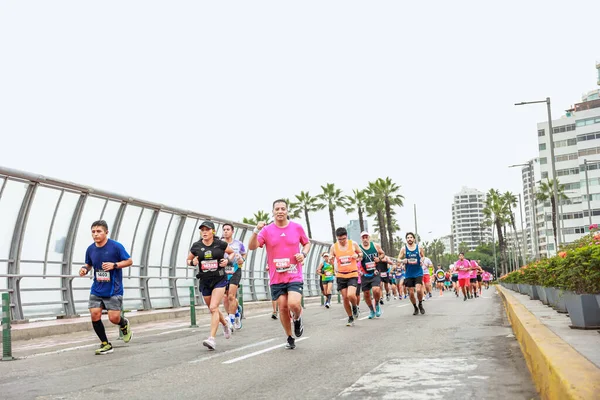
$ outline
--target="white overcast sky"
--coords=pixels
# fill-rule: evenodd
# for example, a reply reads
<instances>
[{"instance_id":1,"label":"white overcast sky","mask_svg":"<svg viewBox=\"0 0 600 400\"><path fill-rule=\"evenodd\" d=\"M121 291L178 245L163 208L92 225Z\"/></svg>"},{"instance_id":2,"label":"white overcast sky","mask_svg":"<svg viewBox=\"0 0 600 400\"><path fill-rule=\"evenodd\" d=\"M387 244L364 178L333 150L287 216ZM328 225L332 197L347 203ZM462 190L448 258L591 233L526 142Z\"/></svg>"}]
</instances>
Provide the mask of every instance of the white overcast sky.
<instances>
[{"instance_id":1,"label":"white overcast sky","mask_svg":"<svg viewBox=\"0 0 600 400\"><path fill-rule=\"evenodd\" d=\"M450 233L452 196L465 186L485 191L491 188L521 192L520 170L506 167L538 156L536 123L547 119L544 104L515 108L514 102L552 98L555 119L587 91L597 88L595 62L600 59L599 1L307 1L299 2L277 1L5 1L0 2L0 162L2 166L28 171L161 203L236 220L261 209L270 211L272 199L293 196L303 190L318 194L322 184L333 183L348 193L379 177L389 176L400 186L406 205L397 211L402 232L414 229L413 204L417 204L419 231L426 240ZM315 239L330 240L329 216L323 211L311 216ZM335 216L338 227L357 217L339 211Z\"/></svg>"}]
</instances>

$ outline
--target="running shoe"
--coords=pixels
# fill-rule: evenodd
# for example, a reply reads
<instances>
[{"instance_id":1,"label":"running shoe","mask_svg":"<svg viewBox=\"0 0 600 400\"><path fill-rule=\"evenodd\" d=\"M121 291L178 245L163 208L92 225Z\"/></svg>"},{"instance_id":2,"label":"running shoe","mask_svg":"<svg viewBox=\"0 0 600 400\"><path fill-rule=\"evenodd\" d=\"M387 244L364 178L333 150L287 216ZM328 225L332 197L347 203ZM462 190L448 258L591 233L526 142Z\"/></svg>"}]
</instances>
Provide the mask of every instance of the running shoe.
<instances>
[{"instance_id":1,"label":"running shoe","mask_svg":"<svg viewBox=\"0 0 600 400\"><path fill-rule=\"evenodd\" d=\"M113 348L110 342L105 344L101 344L99 348L95 350L95 354L98 355L105 355L113 352Z\"/></svg>"},{"instance_id":2,"label":"running shoe","mask_svg":"<svg viewBox=\"0 0 600 400\"><path fill-rule=\"evenodd\" d=\"M422 304L419 304L418 309L419 307L419 311L422 313L420 314L425 314L425 310Z\"/></svg>"},{"instance_id":3,"label":"running shoe","mask_svg":"<svg viewBox=\"0 0 600 400\"><path fill-rule=\"evenodd\" d=\"M419 314L419 310L416 305L412 305L414 306L414 310L413 315L417 315Z\"/></svg>"},{"instance_id":4,"label":"running shoe","mask_svg":"<svg viewBox=\"0 0 600 400\"><path fill-rule=\"evenodd\" d=\"M357 306L352 306L353 318L357 318L356 319L359 317L359 310Z\"/></svg>"},{"instance_id":5,"label":"running shoe","mask_svg":"<svg viewBox=\"0 0 600 400\"><path fill-rule=\"evenodd\" d=\"M242 329L242 317L241 319L242 313L242 308L239 304L234 319L234 327L237 331L238 330Z\"/></svg>"},{"instance_id":6,"label":"running shoe","mask_svg":"<svg viewBox=\"0 0 600 400\"><path fill-rule=\"evenodd\" d=\"M302 316L300 316L299 319L294 321L294 332L296 337L301 337L304 329L303 324Z\"/></svg>"},{"instance_id":7,"label":"running shoe","mask_svg":"<svg viewBox=\"0 0 600 400\"><path fill-rule=\"evenodd\" d=\"M368 319L372 319L375 318L375 312L374 310L370 310L370 312L368 318Z\"/></svg>"},{"instance_id":8,"label":"running shoe","mask_svg":"<svg viewBox=\"0 0 600 400\"><path fill-rule=\"evenodd\" d=\"M230 321L226 319L227 324L223 325L223 331L225 339L230 339L231 337L232 331L232 327L233 327Z\"/></svg>"},{"instance_id":9,"label":"running shoe","mask_svg":"<svg viewBox=\"0 0 600 400\"><path fill-rule=\"evenodd\" d=\"M386 294L386 301L389 302L390 300L390 295L388 294Z\"/></svg>"},{"instance_id":10,"label":"running shoe","mask_svg":"<svg viewBox=\"0 0 600 400\"><path fill-rule=\"evenodd\" d=\"M203 345L209 349L210 350L215 350L216 346L215 338L213 337L208 337L207 339L203 341Z\"/></svg>"},{"instance_id":11,"label":"running shoe","mask_svg":"<svg viewBox=\"0 0 600 400\"><path fill-rule=\"evenodd\" d=\"M277 320L278 319L277 314L278 313L272 313L271 317L273 320Z\"/></svg>"},{"instance_id":12,"label":"running shoe","mask_svg":"<svg viewBox=\"0 0 600 400\"><path fill-rule=\"evenodd\" d=\"M287 349L295 349L296 345L295 344L295 339L291 336L290 335L287 339L287 343L285 347Z\"/></svg>"},{"instance_id":13,"label":"running shoe","mask_svg":"<svg viewBox=\"0 0 600 400\"><path fill-rule=\"evenodd\" d=\"M351 315L349 318L348 316L348 322L347 320L346 326L354 326L354 319Z\"/></svg>"},{"instance_id":14,"label":"running shoe","mask_svg":"<svg viewBox=\"0 0 600 400\"><path fill-rule=\"evenodd\" d=\"M381 298L379 304L382 305L384 305L384 300L382 299Z\"/></svg>"},{"instance_id":15,"label":"running shoe","mask_svg":"<svg viewBox=\"0 0 600 400\"><path fill-rule=\"evenodd\" d=\"M326 302L325 305L325 307L329 309L330 307L330 306L329 302Z\"/></svg>"},{"instance_id":16,"label":"running shoe","mask_svg":"<svg viewBox=\"0 0 600 400\"><path fill-rule=\"evenodd\" d=\"M375 312L376 317L380 317L382 314L382 312L379 305L377 305L376 308L376 314Z\"/></svg>"},{"instance_id":17,"label":"running shoe","mask_svg":"<svg viewBox=\"0 0 600 400\"><path fill-rule=\"evenodd\" d=\"M130 328L130 324L128 319L125 319L126 323L126 326L123 328L121 328L122 336L123 334L122 338L125 343L129 343L132 338L133 334Z\"/></svg>"}]
</instances>

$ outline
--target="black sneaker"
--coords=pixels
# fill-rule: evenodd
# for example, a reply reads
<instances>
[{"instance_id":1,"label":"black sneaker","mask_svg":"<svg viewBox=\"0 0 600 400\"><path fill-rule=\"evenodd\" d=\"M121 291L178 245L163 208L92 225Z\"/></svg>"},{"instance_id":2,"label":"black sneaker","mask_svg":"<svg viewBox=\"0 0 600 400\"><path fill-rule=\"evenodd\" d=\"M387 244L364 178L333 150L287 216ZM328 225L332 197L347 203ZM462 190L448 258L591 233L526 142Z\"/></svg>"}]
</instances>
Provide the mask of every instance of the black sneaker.
<instances>
[{"instance_id":1,"label":"black sneaker","mask_svg":"<svg viewBox=\"0 0 600 400\"><path fill-rule=\"evenodd\" d=\"M287 343L285 347L287 349L295 349L295 339L291 336L290 335L287 339Z\"/></svg>"},{"instance_id":2,"label":"black sneaker","mask_svg":"<svg viewBox=\"0 0 600 400\"><path fill-rule=\"evenodd\" d=\"M467 297L465 296L463 301L466 301L467 299Z\"/></svg>"},{"instance_id":3,"label":"black sneaker","mask_svg":"<svg viewBox=\"0 0 600 400\"><path fill-rule=\"evenodd\" d=\"M352 306L353 319L359 317L359 310L357 306Z\"/></svg>"},{"instance_id":4,"label":"black sneaker","mask_svg":"<svg viewBox=\"0 0 600 400\"><path fill-rule=\"evenodd\" d=\"M351 315L349 318L348 316L348 320L346 326L353 326L354 324L354 319Z\"/></svg>"},{"instance_id":5,"label":"black sneaker","mask_svg":"<svg viewBox=\"0 0 600 400\"><path fill-rule=\"evenodd\" d=\"M271 317L273 320L277 320L278 319L277 314L278 313L272 313Z\"/></svg>"},{"instance_id":6,"label":"black sneaker","mask_svg":"<svg viewBox=\"0 0 600 400\"><path fill-rule=\"evenodd\" d=\"M296 337L301 337L303 333L304 328L303 325L302 316L300 316L299 319L294 321L294 332Z\"/></svg>"},{"instance_id":7,"label":"black sneaker","mask_svg":"<svg viewBox=\"0 0 600 400\"><path fill-rule=\"evenodd\" d=\"M422 313L420 314L425 314L425 310L422 304L419 304L418 309L419 307L419 311Z\"/></svg>"},{"instance_id":8,"label":"black sneaker","mask_svg":"<svg viewBox=\"0 0 600 400\"><path fill-rule=\"evenodd\" d=\"M413 315L418 315L419 313L419 308L418 310L417 306L414 306L414 310Z\"/></svg>"},{"instance_id":9,"label":"black sneaker","mask_svg":"<svg viewBox=\"0 0 600 400\"><path fill-rule=\"evenodd\" d=\"M384 305L384 303L383 299L380 299L380 305Z\"/></svg>"}]
</instances>

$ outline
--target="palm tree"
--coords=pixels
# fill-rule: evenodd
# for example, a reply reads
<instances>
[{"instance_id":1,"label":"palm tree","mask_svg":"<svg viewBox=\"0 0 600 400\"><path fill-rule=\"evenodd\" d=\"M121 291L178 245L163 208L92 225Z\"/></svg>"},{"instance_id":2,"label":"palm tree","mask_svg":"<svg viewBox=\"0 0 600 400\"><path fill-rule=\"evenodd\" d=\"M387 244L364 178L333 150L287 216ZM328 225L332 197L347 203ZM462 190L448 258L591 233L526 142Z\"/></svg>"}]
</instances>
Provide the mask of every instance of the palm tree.
<instances>
[{"instance_id":1,"label":"palm tree","mask_svg":"<svg viewBox=\"0 0 600 400\"><path fill-rule=\"evenodd\" d=\"M312 238L312 235L309 218L309 212L313 212L317 211L321 209L321 207L318 203L318 198L310 196L308 190L307 192L301 191L300 194L295 196L298 201L298 205L299 209L303 211L305 220L307 225L307 229L309 238Z\"/></svg>"},{"instance_id":2,"label":"palm tree","mask_svg":"<svg viewBox=\"0 0 600 400\"><path fill-rule=\"evenodd\" d=\"M517 243L518 254L522 261L521 265L525 265L525 261L522 255L520 245L518 238L516 225L515 220L515 215L513 211L513 208L517 207L517 197L510 192L504 192L503 197L504 201L507 208L506 212L508 213L509 221L513 229L516 245ZM524 234L524 232L521 233Z\"/></svg>"},{"instance_id":3,"label":"palm tree","mask_svg":"<svg viewBox=\"0 0 600 400\"><path fill-rule=\"evenodd\" d=\"M506 244L504 234L503 236L502 227L505 223L506 219L506 209L505 202L497 189L490 189L486 196L485 206L482 211L485 218L483 223L487 226L492 226L496 228L499 243L502 275L506 274L507 270Z\"/></svg>"},{"instance_id":4,"label":"palm tree","mask_svg":"<svg viewBox=\"0 0 600 400\"><path fill-rule=\"evenodd\" d=\"M377 179L376 184L379 188L380 195L382 196L384 204L387 227L387 232L389 240L388 247L391 251L393 247L393 236L395 231L393 229L392 207L397 206L402 207L404 197L398 193L400 187L393 182L388 176L384 179L380 178Z\"/></svg>"},{"instance_id":5,"label":"palm tree","mask_svg":"<svg viewBox=\"0 0 600 400\"><path fill-rule=\"evenodd\" d=\"M436 239L432 241L431 246L432 257L434 261L435 264L441 264L441 256L442 256L445 249L445 247L443 243L438 239Z\"/></svg>"},{"instance_id":6,"label":"palm tree","mask_svg":"<svg viewBox=\"0 0 600 400\"><path fill-rule=\"evenodd\" d=\"M332 233L332 239L334 243L336 241L334 216L333 213L338 207L343 208L347 207L346 200L345 196L342 195L342 189L337 189L333 183L328 183L324 186L321 186L323 192L316 197L323 202L319 205L320 209L326 208L328 209Z\"/></svg>"},{"instance_id":7,"label":"palm tree","mask_svg":"<svg viewBox=\"0 0 600 400\"><path fill-rule=\"evenodd\" d=\"M465 242L461 242L458 247L459 254L460 253L467 253L469 251L469 247L467 243Z\"/></svg>"},{"instance_id":8,"label":"palm tree","mask_svg":"<svg viewBox=\"0 0 600 400\"><path fill-rule=\"evenodd\" d=\"M251 225L257 225L259 221L263 221L267 224L269 224L272 222L270 218L271 218L271 215L265 211L259 210L258 212L254 214L252 218L243 218L242 222Z\"/></svg>"},{"instance_id":9,"label":"palm tree","mask_svg":"<svg viewBox=\"0 0 600 400\"><path fill-rule=\"evenodd\" d=\"M387 255L391 250L388 244L388 239L386 229L384 211L385 205L381 191L381 188L374 182L369 182L368 186L365 190L367 197L366 207L368 215L376 217L376 225L381 237L381 246Z\"/></svg>"},{"instance_id":10,"label":"palm tree","mask_svg":"<svg viewBox=\"0 0 600 400\"><path fill-rule=\"evenodd\" d=\"M361 232L365 231L364 220L364 214L366 205L367 197L365 191L361 190L353 189L353 196L345 196L345 200L346 204L345 210L347 213L351 213L357 210L359 220L360 228Z\"/></svg>"},{"instance_id":11,"label":"palm tree","mask_svg":"<svg viewBox=\"0 0 600 400\"><path fill-rule=\"evenodd\" d=\"M555 248L558 253L557 236L557 228L556 207L557 207L553 191L554 180L547 178L547 182L541 182L538 190L536 190L536 198L538 201L545 202L549 199L551 203L552 213L552 223L554 236ZM564 186L557 180L557 186L559 201L569 198L564 194Z\"/></svg>"},{"instance_id":12,"label":"palm tree","mask_svg":"<svg viewBox=\"0 0 600 400\"><path fill-rule=\"evenodd\" d=\"M299 204L300 203L294 202L292 202L292 201L286 198L287 199L283 199L287 202L288 206L288 215L290 219L296 219L300 218L302 213L302 209Z\"/></svg>"}]
</instances>

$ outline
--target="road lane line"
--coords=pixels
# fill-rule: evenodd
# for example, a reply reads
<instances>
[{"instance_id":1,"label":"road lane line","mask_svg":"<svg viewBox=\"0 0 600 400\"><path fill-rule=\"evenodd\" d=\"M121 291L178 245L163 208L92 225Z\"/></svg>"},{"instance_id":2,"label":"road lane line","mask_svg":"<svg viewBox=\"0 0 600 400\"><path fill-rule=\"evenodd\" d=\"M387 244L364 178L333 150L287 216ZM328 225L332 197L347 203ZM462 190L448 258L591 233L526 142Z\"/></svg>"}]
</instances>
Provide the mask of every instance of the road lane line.
<instances>
[{"instance_id":1,"label":"road lane line","mask_svg":"<svg viewBox=\"0 0 600 400\"><path fill-rule=\"evenodd\" d=\"M205 361L222 356L232 353L244 350L248 348L250 348L262 345L270 342L276 339L277 338L270 338L272 339L265 340L260 342L254 343L237 348L228 350L224 352L194 360L188 362L191 364L193 364Z\"/></svg>"},{"instance_id":2,"label":"road lane line","mask_svg":"<svg viewBox=\"0 0 600 400\"><path fill-rule=\"evenodd\" d=\"M229 364L244 360L248 358L252 357L271 351L285 346L288 343L282 343L282 344L274 346L241 356L240 357L225 361L221 364ZM299 342L309 338L310 337L303 337L295 340L297 341L295 342Z\"/></svg>"},{"instance_id":3,"label":"road lane line","mask_svg":"<svg viewBox=\"0 0 600 400\"><path fill-rule=\"evenodd\" d=\"M167 331L156 334L157 336L184 331L189 331L190 329L189 325L187 328L184 328L175 330ZM210 325L211 324L207 324L199 326L199 328L209 327ZM151 336L153 336L152 334Z\"/></svg>"}]
</instances>

